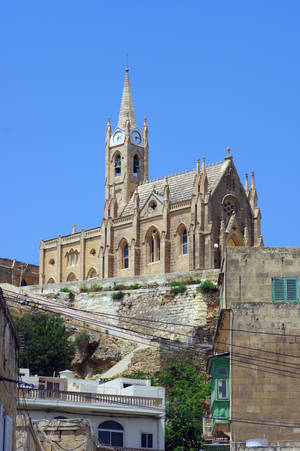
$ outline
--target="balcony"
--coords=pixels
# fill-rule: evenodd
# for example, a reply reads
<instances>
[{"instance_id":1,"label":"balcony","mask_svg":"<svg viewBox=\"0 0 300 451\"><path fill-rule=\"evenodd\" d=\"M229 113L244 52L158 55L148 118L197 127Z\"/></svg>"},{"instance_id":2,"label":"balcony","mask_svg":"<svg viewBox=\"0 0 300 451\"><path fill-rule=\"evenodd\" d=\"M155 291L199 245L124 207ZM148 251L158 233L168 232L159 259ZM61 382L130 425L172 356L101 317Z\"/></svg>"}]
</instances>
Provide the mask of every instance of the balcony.
<instances>
[{"instance_id":1,"label":"balcony","mask_svg":"<svg viewBox=\"0 0 300 451\"><path fill-rule=\"evenodd\" d=\"M47 400L62 401L87 404L87 403L103 405L127 406L144 407L158 409L162 409L163 407L162 399L158 398L131 396L109 394L89 393L65 391L59 391L39 389L24 389L20 388L19 399L25 398L25 400ZM131 448L126 448L126 450L131 450ZM119 449L125 450L125 448L121 448Z\"/></svg>"}]
</instances>

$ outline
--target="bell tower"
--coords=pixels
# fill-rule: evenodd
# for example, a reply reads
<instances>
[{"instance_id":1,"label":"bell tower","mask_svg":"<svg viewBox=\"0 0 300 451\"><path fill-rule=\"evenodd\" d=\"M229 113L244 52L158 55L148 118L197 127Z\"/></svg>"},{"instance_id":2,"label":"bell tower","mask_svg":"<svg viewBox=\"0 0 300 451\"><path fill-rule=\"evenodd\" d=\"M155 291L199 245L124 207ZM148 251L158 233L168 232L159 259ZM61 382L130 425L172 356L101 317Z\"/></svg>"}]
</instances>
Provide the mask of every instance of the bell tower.
<instances>
[{"instance_id":1,"label":"bell tower","mask_svg":"<svg viewBox=\"0 0 300 451\"><path fill-rule=\"evenodd\" d=\"M105 167L105 217L118 217L131 197L137 185L148 180L148 130L146 118L144 121L143 129L139 129L136 124L129 78L129 70L126 66L124 85L119 116L117 127L112 131L109 117L106 130L105 153L106 162Z\"/></svg>"}]
</instances>

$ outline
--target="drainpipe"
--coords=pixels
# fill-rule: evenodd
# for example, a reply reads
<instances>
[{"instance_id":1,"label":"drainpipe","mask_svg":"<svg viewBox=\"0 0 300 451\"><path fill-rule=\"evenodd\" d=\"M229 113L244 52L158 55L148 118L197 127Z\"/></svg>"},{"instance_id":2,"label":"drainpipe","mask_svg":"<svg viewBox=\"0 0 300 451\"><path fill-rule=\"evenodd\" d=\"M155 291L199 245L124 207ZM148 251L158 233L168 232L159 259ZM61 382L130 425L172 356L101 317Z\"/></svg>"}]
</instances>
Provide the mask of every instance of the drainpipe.
<instances>
[{"instance_id":1,"label":"drainpipe","mask_svg":"<svg viewBox=\"0 0 300 451\"><path fill-rule=\"evenodd\" d=\"M230 372L230 406L229 411L230 427L230 431L231 443L233 443L234 439L232 431L232 424L231 420L232 416L232 370L232 351L233 331L233 326L234 314L232 308L230 311L230 349L229 347L230 355L230 366L229 364Z\"/></svg>"}]
</instances>

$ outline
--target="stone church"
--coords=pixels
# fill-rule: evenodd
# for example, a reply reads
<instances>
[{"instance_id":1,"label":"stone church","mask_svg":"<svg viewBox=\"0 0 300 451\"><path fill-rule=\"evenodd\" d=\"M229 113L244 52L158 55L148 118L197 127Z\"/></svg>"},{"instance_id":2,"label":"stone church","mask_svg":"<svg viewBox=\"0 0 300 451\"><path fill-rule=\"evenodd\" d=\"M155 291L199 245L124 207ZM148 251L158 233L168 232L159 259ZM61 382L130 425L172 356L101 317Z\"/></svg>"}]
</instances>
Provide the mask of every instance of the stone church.
<instances>
[{"instance_id":1,"label":"stone church","mask_svg":"<svg viewBox=\"0 0 300 451\"><path fill-rule=\"evenodd\" d=\"M105 153L105 199L104 216L101 226L87 230L76 231L75 224L71 234L48 240L41 240L40 249L40 284L90 279L94 277L103 278L190 271L201 269L219 268L225 245L240 246L262 246L260 209L257 205L257 195L253 172L250 187L247 174L244 188L241 183L232 158L229 147L223 162L207 165L204 158L197 162L195 169L152 180L148 178L148 130L146 118L142 129L138 128L136 123L130 85L128 68L126 68L125 78L118 123L113 131L109 118L106 130Z\"/></svg>"}]
</instances>

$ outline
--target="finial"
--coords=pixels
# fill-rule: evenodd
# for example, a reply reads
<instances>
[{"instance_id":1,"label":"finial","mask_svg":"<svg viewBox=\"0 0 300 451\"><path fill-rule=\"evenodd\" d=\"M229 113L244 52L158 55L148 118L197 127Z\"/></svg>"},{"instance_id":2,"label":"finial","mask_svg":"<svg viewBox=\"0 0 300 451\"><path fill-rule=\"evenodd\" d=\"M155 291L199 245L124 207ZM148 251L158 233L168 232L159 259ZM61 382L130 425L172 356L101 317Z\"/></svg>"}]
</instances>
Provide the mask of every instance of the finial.
<instances>
[{"instance_id":1,"label":"finial","mask_svg":"<svg viewBox=\"0 0 300 451\"><path fill-rule=\"evenodd\" d=\"M248 196L249 193L249 184L248 177L248 173L246 173L245 176L245 191Z\"/></svg>"},{"instance_id":2,"label":"finial","mask_svg":"<svg viewBox=\"0 0 300 451\"><path fill-rule=\"evenodd\" d=\"M74 223L73 226L72 234L75 233L76 233L76 223Z\"/></svg>"},{"instance_id":3,"label":"finial","mask_svg":"<svg viewBox=\"0 0 300 451\"><path fill-rule=\"evenodd\" d=\"M109 117L108 116L107 123L110 124L111 118Z\"/></svg>"},{"instance_id":4,"label":"finial","mask_svg":"<svg viewBox=\"0 0 300 451\"><path fill-rule=\"evenodd\" d=\"M200 166L200 161L201 160L197 159L197 167L196 165L197 172L199 172Z\"/></svg>"},{"instance_id":5,"label":"finial","mask_svg":"<svg viewBox=\"0 0 300 451\"><path fill-rule=\"evenodd\" d=\"M254 175L254 171L252 171L251 178L251 189L255 189L255 182Z\"/></svg>"},{"instance_id":6,"label":"finial","mask_svg":"<svg viewBox=\"0 0 300 451\"><path fill-rule=\"evenodd\" d=\"M227 157L226 155L225 160L231 160L232 158L231 152L231 148L229 147L226 148L227 152Z\"/></svg>"},{"instance_id":7,"label":"finial","mask_svg":"<svg viewBox=\"0 0 300 451\"><path fill-rule=\"evenodd\" d=\"M146 128L147 124L147 119L145 116L144 121L144 125Z\"/></svg>"}]
</instances>

